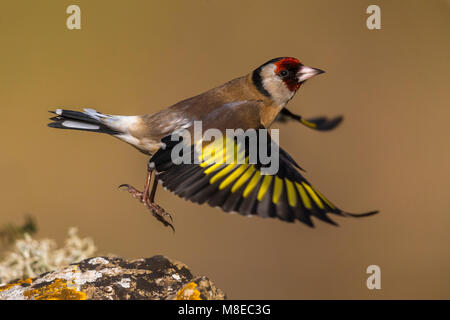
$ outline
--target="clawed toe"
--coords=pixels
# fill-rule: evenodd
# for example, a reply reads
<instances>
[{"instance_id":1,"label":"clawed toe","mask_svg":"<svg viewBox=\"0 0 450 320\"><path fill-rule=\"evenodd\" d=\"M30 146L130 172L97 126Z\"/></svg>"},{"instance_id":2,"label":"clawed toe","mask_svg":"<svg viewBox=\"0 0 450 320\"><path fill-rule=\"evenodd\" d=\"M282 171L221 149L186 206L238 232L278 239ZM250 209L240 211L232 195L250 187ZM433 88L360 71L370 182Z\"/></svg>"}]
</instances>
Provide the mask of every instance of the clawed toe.
<instances>
[{"instance_id":1,"label":"clawed toe","mask_svg":"<svg viewBox=\"0 0 450 320\"><path fill-rule=\"evenodd\" d=\"M173 225L173 221L172 216L161 207L149 199L148 194L140 191L128 184L122 184L117 188L128 191L134 198L136 198L141 202L152 212L153 216L165 226L169 226L175 233L175 229ZM168 217L172 223L168 222L164 217Z\"/></svg>"},{"instance_id":2,"label":"clawed toe","mask_svg":"<svg viewBox=\"0 0 450 320\"><path fill-rule=\"evenodd\" d=\"M148 201L147 206L150 208L148 209L154 210L162 217L168 217L173 224L173 219L171 215L160 206L158 204L154 203Z\"/></svg>"},{"instance_id":3,"label":"clawed toe","mask_svg":"<svg viewBox=\"0 0 450 320\"><path fill-rule=\"evenodd\" d=\"M122 184L117 187L120 189L124 188L124 187L128 189L130 186L129 184Z\"/></svg>"},{"instance_id":4,"label":"clawed toe","mask_svg":"<svg viewBox=\"0 0 450 320\"><path fill-rule=\"evenodd\" d=\"M127 190L134 198L137 198L141 200L142 201L144 193L143 195L143 193L132 186L128 184L121 184L118 188L123 190Z\"/></svg>"},{"instance_id":5,"label":"clawed toe","mask_svg":"<svg viewBox=\"0 0 450 320\"><path fill-rule=\"evenodd\" d=\"M171 228L173 232L175 232L175 228L174 228L173 224L164 219L156 210L151 210L154 217L159 221L165 226L167 227L167 226Z\"/></svg>"},{"instance_id":6,"label":"clawed toe","mask_svg":"<svg viewBox=\"0 0 450 320\"><path fill-rule=\"evenodd\" d=\"M169 226L175 233L175 229L174 229L172 216L167 212L160 206L155 203L147 201L146 205L155 217L166 226ZM169 217L172 223L168 222L164 217Z\"/></svg>"}]
</instances>

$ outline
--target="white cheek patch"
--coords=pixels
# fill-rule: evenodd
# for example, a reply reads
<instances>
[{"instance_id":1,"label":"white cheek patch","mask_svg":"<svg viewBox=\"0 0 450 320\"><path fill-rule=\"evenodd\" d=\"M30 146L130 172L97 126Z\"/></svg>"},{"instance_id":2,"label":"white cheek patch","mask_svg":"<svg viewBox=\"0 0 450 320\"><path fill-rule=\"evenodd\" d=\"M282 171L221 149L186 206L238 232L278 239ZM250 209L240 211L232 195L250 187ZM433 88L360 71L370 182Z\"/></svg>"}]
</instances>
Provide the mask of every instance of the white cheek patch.
<instances>
[{"instance_id":1,"label":"white cheek patch","mask_svg":"<svg viewBox=\"0 0 450 320\"><path fill-rule=\"evenodd\" d=\"M272 64L270 64L262 68L261 73L263 87L267 90L272 97L276 104L280 106L284 105L293 97L294 93L286 87L285 83L275 74L276 66Z\"/></svg>"}]
</instances>

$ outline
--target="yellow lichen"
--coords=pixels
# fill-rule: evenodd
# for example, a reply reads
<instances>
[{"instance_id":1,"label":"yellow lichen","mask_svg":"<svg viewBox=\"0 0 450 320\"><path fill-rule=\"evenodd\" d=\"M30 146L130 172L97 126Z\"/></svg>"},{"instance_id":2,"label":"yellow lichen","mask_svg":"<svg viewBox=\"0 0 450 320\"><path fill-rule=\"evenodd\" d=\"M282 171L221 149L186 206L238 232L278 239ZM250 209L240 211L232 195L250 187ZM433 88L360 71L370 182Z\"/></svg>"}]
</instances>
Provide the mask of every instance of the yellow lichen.
<instances>
[{"instance_id":1,"label":"yellow lichen","mask_svg":"<svg viewBox=\"0 0 450 320\"><path fill-rule=\"evenodd\" d=\"M25 297L31 300L85 300L87 295L83 292L79 291L74 288L68 287L66 280L62 279L55 279L52 283L42 287L36 289L32 289L23 293Z\"/></svg>"},{"instance_id":2,"label":"yellow lichen","mask_svg":"<svg viewBox=\"0 0 450 320\"><path fill-rule=\"evenodd\" d=\"M21 285L24 284L30 284L32 283L32 279L31 278L27 278L27 279L17 281L17 282L10 283L3 286L0 286L0 292L5 291L15 286Z\"/></svg>"},{"instance_id":3,"label":"yellow lichen","mask_svg":"<svg viewBox=\"0 0 450 320\"><path fill-rule=\"evenodd\" d=\"M200 296L200 292L196 289L197 285L195 282L190 282L177 292L177 300L202 300Z\"/></svg>"}]
</instances>

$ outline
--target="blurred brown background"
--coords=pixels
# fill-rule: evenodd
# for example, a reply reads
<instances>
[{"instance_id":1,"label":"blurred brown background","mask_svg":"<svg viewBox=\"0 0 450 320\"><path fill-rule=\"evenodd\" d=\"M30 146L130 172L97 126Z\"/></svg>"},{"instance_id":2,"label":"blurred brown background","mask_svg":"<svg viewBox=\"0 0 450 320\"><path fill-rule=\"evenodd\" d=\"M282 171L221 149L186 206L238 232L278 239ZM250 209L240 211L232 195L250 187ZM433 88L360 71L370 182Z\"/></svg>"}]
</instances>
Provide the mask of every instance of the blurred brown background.
<instances>
[{"instance_id":1,"label":"blurred brown background","mask_svg":"<svg viewBox=\"0 0 450 320\"><path fill-rule=\"evenodd\" d=\"M0 6L0 93L2 154L0 161L1 224L9 222L20 223L27 212L37 217L40 237L50 237L62 241L69 226L79 226L81 236L92 236L101 252L133 258L163 254L187 263L196 274L208 274L232 299L255 298L295 299L450 298L450 150L449 146L450 5L449 1L322 1L232 1L206 0L184 1L23 1L3 0ZM48 110L60 107L74 108L91 107L109 114L136 114L151 113L249 72L267 60L279 56L296 56L309 66L325 69L327 73L308 82L290 104L290 109L305 116L342 114L346 119L337 130L327 133L316 132L295 123L280 126L280 143L307 171L307 178L340 207L352 212L380 209L380 215L360 220L336 218L340 228L318 222L313 230L299 223L291 224L265 219L228 215L215 208L188 203L161 189L157 194L157 201L174 215L177 232L173 234L154 219L144 207L116 186L124 182L140 186L144 183L147 158L129 146L105 135L47 129ZM366 267L372 264L380 265L382 273L382 290L366 289ZM82 30L66 29L66 8L71 4L80 5L82 14ZM366 29L366 7L377 3L381 8L382 30Z\"/></svg>"}]
</instances>

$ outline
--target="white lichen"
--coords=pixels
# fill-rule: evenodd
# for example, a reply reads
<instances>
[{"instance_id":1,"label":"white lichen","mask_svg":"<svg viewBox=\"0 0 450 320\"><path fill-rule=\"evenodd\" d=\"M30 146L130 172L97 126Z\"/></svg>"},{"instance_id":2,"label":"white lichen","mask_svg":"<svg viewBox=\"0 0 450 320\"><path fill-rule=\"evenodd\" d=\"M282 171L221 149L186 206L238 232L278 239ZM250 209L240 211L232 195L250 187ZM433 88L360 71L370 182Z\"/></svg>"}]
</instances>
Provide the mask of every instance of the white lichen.
<instances>
[{"instance_id":1,"label":"white lichen","mask_svg":"<svg viewBox=\"0 0 450 320\"><path fill-rule=\"evenodd\" d=\"M173 278L178 281L180 281L181 277L177 274L173 274L172 277Z\"/></svg>"},{"instance_id":2,"label":"white lichen","mask_svg":"<svg viewBox=\"0 0 450 320\"><path fill-rule=\"evenodd\" d=\"M93 256L96 250L93 240L89 238L80 238L78 237L76 228L69 228L68 235L63 247L59 248L54 240L48 239L37 240L32 238L26 233L23 239L17 239L10 251L6 253L0 261L0 284L4 284L15 279L22 278L35 277L43 273L57 269Z\"/></svg>"},{"instance_id":3,"label":"white lichen","mask_svg":"<svg viewBox=\"0 0 450 320\"><path fill-rule=\"evenodd\" d=\"M18 285L19 286L14 286L2 292L0 292L0 300L25 300L25 298L24 294L29 288Z\"/></svg>"},{"instance_id":4,"label":"white lichen","mask_svg":"<svg viewBox=\"0 0 450 320\"><path fill-rule=\"evenodd\" d=\"M97 257L93 258L89 260L89 264L96 265L103 264L101 265L105 264L108 264L109 262L108 260L101 257Z\"/></svg>"},{"instance_id":5,"label":"white lichen","mask_svg":"<svg viewBox=\"0 0 450 320\"><path fill-rule=\"evenodd\" d=\"M124 288L130 288L131 280L130 278L125 278L121 279L122 280L116 283Z\"/></svg>"},{"instance_id":6,"label":"white lichen","mask_svg":"<svg viewBox=\"0 0 450 320\"><path fill-rule=\"evenodd\" d=\"M92 270L88 270L81 272L78 269L76 265L74 266L70 266L58 271L52 272L45 275L34 281L34 284L44 283L49 282L53 282L57 279L62 279L74 285L79 290L82 285L93 282L98 279L103 275L101 271Z\"/></svg>"}]
</instances>

